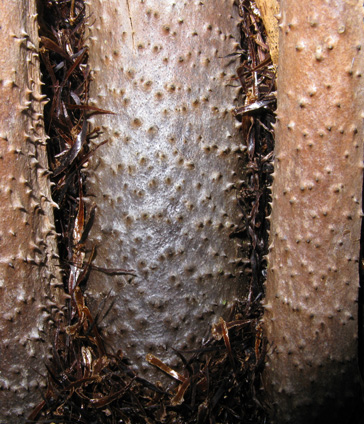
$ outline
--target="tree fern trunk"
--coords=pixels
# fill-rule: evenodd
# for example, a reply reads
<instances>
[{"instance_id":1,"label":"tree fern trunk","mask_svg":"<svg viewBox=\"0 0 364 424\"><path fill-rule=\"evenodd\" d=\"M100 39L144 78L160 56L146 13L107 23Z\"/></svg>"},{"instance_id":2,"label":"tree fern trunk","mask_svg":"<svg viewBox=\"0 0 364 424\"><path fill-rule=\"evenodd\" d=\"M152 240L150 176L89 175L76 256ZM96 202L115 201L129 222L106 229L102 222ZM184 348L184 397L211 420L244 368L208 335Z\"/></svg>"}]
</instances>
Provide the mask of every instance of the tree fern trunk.
<instances>
[{"instance_id":1,"label":"tree fern trunk","mask_svg":"<svg viewBox=\"0 0 364 424\"><path fill-rule=\"evenodd\" d=\"M0 422L18 423L20 419L35 403L41 400L41 389L45 384L46 371L44 362L49 352L52 320L56 319L60 296L57 286L61 281L54 256L56 248L52 206L47 169L47 159L43 126L43 108L40 87L39 61L37 52L38 40L35 1L31 0L15 1L0 2L0 95L1 99L0 114L0 282Z\"/></svg>"},{"instance_id":2,"label":"tree fern trunk","mask_svg":"<svg viewBox=\"0 0 364 424\"><path fill-rule=\"evenodd\" d=\"M236 196L241 143L231 111L237 94L233 77L237 65L227 55L234 52L239 42L238 15L232 0L178 2L162 1L104 1L94 0L91 7L97 12L95 24L90 29L90 63L95 72L94 101L98 107L117 113L97 121L109 142L93 161L88 190L98 206L97 219L90 237L98 249L97 266L134 269L138 276L128 281L121 276L110 277L97 273L91 275L87 291L90 303L94 310L107 295L115 302L109 314L101 324L107 341L116 349L122 348L143 375L159 379L145 360L146 353L153 353L174 367L176 357L171 348L196 347L209 333L210 324L222 315L226 316L229 305L244 291L244 279L240 274L239 243L230 236L241 218Z\"/></svg>"},{"instance_id":3,"label":"tree fern trunk","mask_svg":"<svg viewBox=\"0 0 364 424\"><path fill-rule=\"evenodd\" d=\"M282 0L281 5L276 144L275 174L272 192L273 196L266 303L265 323L270 348L265 375L265 384L274 402L277 423L301 423L346 422L339 412L341 407L348 406L347 400L358 393L357 345L358 323L359 241L360 237L363 155L363 19L361 2L339 0L324 2L320 0L295 2ZM347 408L344 417L350 417L351 409Z\"/></svg>"}]
</instances>

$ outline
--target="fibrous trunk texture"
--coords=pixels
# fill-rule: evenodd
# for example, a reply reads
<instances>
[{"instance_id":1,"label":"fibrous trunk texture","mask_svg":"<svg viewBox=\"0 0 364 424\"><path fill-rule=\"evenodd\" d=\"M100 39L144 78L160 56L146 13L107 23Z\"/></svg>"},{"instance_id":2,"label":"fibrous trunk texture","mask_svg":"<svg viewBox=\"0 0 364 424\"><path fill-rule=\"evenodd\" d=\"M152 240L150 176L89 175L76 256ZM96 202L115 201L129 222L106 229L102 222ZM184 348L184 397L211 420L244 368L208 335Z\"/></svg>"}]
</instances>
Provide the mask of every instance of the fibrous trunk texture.
<instances>
[{"instance_id":1,"label":"fibrous trunk texture","mask_svg":"<svg viewBox=\"0 0 364 424\"><path fill-rule=\"evenodd\" d=\"M278 98L275 170L274 179L266 302L265 323L269 344L269 354L265 372L265 385L273 400L277 423L352 423L351 408L347 408L343 419L339 411L358 389L357 350L358 322L357 318L359 241L360 237L363 147L363 19L361 2L340 0L326 1L316 0L308 2L281 0L281 11L278 80Z\"/></svg>"},{"instance_id":2,"label":"fibrous trunk texture","mask_svg":"<svg viewBox=\"0 0 364 424\"><path fill-rule=\"evenodd\" d=\"M48 353L52 319L56 319L60 297L57 286L61 281L53 255L56 250L54 227L52 221L53 209L50 195L42 114L43 110L38 56L37 52L38 40L35 2L31 0L0 1L0 95L1 99L0 116L0 271L0 422L19 423L19 417L28 412L41 398L40 388L44 385L46 371L44 363Z\"/></svg>"},{"instance_id":3,"label":"fibrous trunk texture","mask_svg":"<svg viewBox=\"0 0 364 424\"><path fill-rule=\"evenodd\" d=\"M145 359L146 353L152 353L172 366L176 365L172 348L196 347L209 333L211 323L226 313L230 304L243 291L239 268L239 243L230 236L239 222L240 213L236 197L240 143L231 112L237 92L232 77L236 67L227 56L235 51L238 43L238 16L231 0L176 2L165 0L143 2L135 1L90 1L91 10L97 11L90 39L90 65L95 70L94 101L98 107L116 112L115 116L102 117L101 125L109 144L100 149L88 181L88 192L97 204L97 218L90 237L98 252L95 264L102 267L135 269L137 276L128 281L123 277L92 273L87 286L89 304L95 312L104 298L114 303L109 313L101 323L106 341L115 349L121 348L143 375L151 377L154 372Z\"/></svg>"},{"instance_id":4,"label":"fibrous trunk texture","mask_svg":"<svg viewBox=\"0 0 364 424\"><path fill-rule=\"evenodd\" d=\"M279 36L278 25L279 5L278 0L257 0L255 1L260 13L267 33L269 45L269 52L275 68L278 64L278 58L279 54L278 45L278 40Z\"/></svg>"}]
</instances>

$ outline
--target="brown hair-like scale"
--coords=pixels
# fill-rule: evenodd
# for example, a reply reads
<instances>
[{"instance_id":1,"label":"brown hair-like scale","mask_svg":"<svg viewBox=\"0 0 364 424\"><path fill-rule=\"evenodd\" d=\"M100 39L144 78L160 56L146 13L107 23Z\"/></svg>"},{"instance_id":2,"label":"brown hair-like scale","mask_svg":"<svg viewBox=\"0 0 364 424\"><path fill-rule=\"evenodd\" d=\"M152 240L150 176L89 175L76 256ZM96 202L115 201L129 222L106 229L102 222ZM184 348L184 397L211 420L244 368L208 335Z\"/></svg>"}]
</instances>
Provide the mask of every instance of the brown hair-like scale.
<instances>
[{"instance_id":1,"label":"brown hair-like scale","mask_svg":"<svg viewBox=\"0 0 364 424\"><path fill-rule=\"evenodd\" d=\"M49 353L52 325L63 302L58 285L62 283L56 264L56 236L52 218L54 205L51 199L47 167L46 143L43 125L43 109L38 54L38 34L36 9L34 0L1 2L0 10L0 117L0 286L0 422L17 423L41 400L41 390L45 385L46 369L44 363Z\"/></svg>"},{"instance_id":2,"label":"brown hair-like scale","mask_svg":"<svg viewBox=\"0 0 364 424\"><path fill-rule=\"evenodd\" d=\"M340 0L324 2L318 0L307 2L282 0L281 5L277 116L275 172L274 177L266 303L264 321L269 343L269 353L264 376L266 389L272 398L276 423L341 423L340 409L348 405L348 399L358 396L357 342L358 326L357 318L359 241L360 237L363 154L363 41L362 2ZM345 418L352 410L346 408Z\"/></svg>"}]
</instances>

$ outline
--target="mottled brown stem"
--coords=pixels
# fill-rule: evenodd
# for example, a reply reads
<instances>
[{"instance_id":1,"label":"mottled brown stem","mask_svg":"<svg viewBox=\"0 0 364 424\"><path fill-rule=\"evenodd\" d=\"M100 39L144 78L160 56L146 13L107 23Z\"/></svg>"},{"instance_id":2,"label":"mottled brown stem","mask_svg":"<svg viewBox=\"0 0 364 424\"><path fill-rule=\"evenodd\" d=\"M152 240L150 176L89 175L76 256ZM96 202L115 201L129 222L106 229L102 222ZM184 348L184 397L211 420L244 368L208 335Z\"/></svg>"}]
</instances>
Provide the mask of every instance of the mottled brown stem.
<instances>
[{"instance_id":1,"label":"mottled brown stem","mask_svg":"<svg viewBox=\"0 0 364 424\"><path fill-rule=\"evenodd\" d=\"M281 8L278 80L277 140L274 178L267 290L264 321L269 343L269 353L265 373L265 386L272 399L277 423L341 423L346 422L340 415L340 410L358 389L357 348L358 322L357 318L359 241L360 237L363 154L363 56L364 44L362 2L345 0L323 1L297 1L281 0ZM350 420L351 408L347 408L345 416Z\"/></svg>"},{"instance_id":2,"label":"mottled brown stem","mask_svg":"<svg viewBox=\"0 0 364 424\"><path fill-rule=\"evenodd\" d=\"M100 150L92 165L88 189L98 205L97 219L90 235L98 250L97 266L134 269L138 276L128 282L121 276L110 277L99 273L91 274L87 289L90 304L95 311L102 300L109 294L109 302L115 300L113 308L101 324L107 342L116 349L122 348L142 374L161 379L162 373L155 374L144 358L151 352L172 366L176 365L172 348L196 347L209 332L210 324L226 313L229 305L244 289L240 274L239 243L230 235L241 219L236 194L241 143L231 112L237 92L232 78L237 67L227 56L235 50L239 43L238 11L231 0L172 2L168 0L139 1L93 0L89 5L97 13L95 23L90 30L90 65L95 71L94 100L98 107L116 112L115 116L102 117L101 124L109 143Z\"/></svg>"},{"instance_id":3,"label":"mottled brown stem","mask_svg":"<svg viewBox=\"0 0 364 424\"><path fill-rule=\"evenodd\" d=\"M46 372L44 362L49 352L50 329L57 312L60 298L58 286L61 281L54 256L56 249L52 204L48 177L43 118L43 110L38 55L38 39L35 0L30 0L0 2L0 99L0 226L0 422L17 423L41 398L41 389L44 385Z\"/></svg>"}]
</instances>

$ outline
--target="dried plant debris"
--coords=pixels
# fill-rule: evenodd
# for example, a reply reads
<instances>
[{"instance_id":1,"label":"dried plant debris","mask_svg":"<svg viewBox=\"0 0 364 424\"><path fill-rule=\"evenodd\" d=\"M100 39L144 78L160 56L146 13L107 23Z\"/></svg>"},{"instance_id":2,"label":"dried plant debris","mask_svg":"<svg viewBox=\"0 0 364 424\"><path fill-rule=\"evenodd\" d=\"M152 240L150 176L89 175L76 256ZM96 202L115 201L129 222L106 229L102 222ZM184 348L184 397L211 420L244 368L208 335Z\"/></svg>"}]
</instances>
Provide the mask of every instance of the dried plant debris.
<instances>
[{"instance_id":1,"label":"dried plant debris","mask_svg":"<svg viewBox=\"0 0 364 424\"><path fill-rule=\"evenodd\" d=\"M49 374L48 390L43 400L29 417L29 422L50 422L95 423L216 423L258 423L263 422L263 415L254 394L259 390L259 374L264 356L264 347L255 330L260 317L259 308L250 311L252 317L248 320L240 313L232 311L232 321L220 321L213 329L214 337L198 350L180 352L176 352L184 364L184 374L179 374L151 355L148 359L152 364L171 376L171 380L176 382L173 388L167 391L158 385L154 385L136 376L129 368L126 360L120 351L113 356L105 352L105 348L100 340L88 310L81 301L80 308L84 310L84 318L71 328L68 326L66 335L58 334L54 344L53 363L48 366Z\"/></svg>"},{"instance_id":2,"label":"dried plant debris","mask_svg":"<svg viewBox=\"0 0 364 424\"><path fill-rule=\"evenodd\" d=\"M248 234L252 243L247 250L251 275L251 288L250 295L252 299L262 296L265 278L266 262L265 257L268 252L268 238L269 222L267 218L270 214L270 187L272 183L273 163L274 133L273 125L275 121L274 111L276 107L275 76L273 66L266 43L266 36L254 2L250 1L240 1L239 6L242 23L241 66L237 69L238 78L241 84L243 92L243 106L236 108L235 113L242 125L242 133L246 136L247 155L242 174L242 189L240 195L240 202L244 218L240 228L236 230L236 235Z\"/></svg>"},{"instance_id":3,"label":"dried plant debris","mask_svg":"<svg viewBox=\"0 0 364 424\"><path fill-rule=\"evenodd\" d=\"M94 151L89 149L89 140L99 134L99 129L88 132L88 117L95 113L110 113L88 105L88 90L91 79L90 70L87 64L88 52L84 39L86 14L84 2L79 0L69 1L51 1L43 0L38 2L41 46L40 50L44 87L43 92L51 99L45 109L45 120L48 137L48 154L53 186L52 195L54 200L59 206L55 216L59 239L60 258L65 275L65 290L70 296L87 274L92 264L83 269L83 262L85 258L84 243L92 223L95 210L93 206L87 215L85 206L84 189L85 177L83 170ZM103 141L99 146L107 142Z\"/></svg>"},{"instance_id":4,"label":"dried plant debris","mask_svg":"<svg viewBox=\"0 0 364 424\"><path fill-rule=\"evenodd\" d=\"M243 168L240 201L244 217L240 227L232 236L252 240L243 252L249 260L248 266L251 277L250 296L232 308L228 321L221 320L212 328L212 337L198 349L187 351L174 351L183 364L183 371L178 373L152 355L147 356L149 363L171 377L171 385L168 389L159 384L155 385L137 376L131 369L121 350L111 355L98 331L98 324L113 305L106 299L94 316L86 305L82 290L86 284L89 272L132 273L130 270L95 268L92 263L95 252L86 252L84 245L96 211L89 203L85 191L85 175L83 171L90 156L95 153L89 146L89 139L100 136L100 129L89 130L88 117L94 113L110 113L88 105L88 88L91 81L91 73L87 64L88 52L85 43L85 29L92 19L86 16L85 2L81 0L39 0L42 69L45 94L51 99L45 112L50 167L53 185L53 199L59 206L56 215L59 237L60 258L64 273L64 288L69 297L66 320L60 323L54 340L52 361L48 365L48 388L41 403L30 414L27 422L98 423L265 423L265 415L259 399L260 375L264 362L265 346L260 325L262 310L260 300L263 295L264 269L264 256L267 250L267 219L273 155L273 111L275 106L274 73L265 40L266 36L254 3L249 1L239 1L242 24L241 61L236 80L242 87L243 105L235 111L242 126L242 135L247 134L247 158Z\"/></svg>"}]
</instances>

